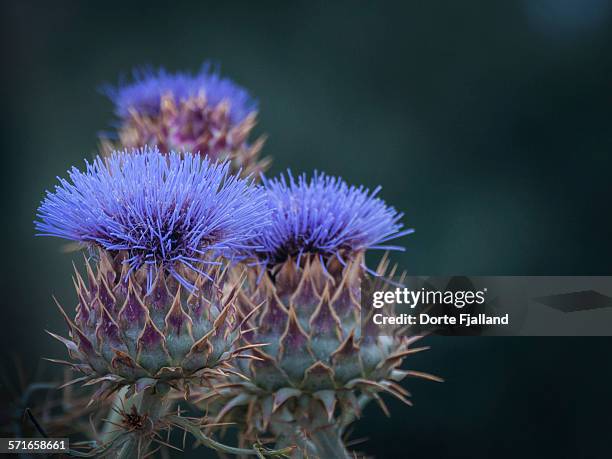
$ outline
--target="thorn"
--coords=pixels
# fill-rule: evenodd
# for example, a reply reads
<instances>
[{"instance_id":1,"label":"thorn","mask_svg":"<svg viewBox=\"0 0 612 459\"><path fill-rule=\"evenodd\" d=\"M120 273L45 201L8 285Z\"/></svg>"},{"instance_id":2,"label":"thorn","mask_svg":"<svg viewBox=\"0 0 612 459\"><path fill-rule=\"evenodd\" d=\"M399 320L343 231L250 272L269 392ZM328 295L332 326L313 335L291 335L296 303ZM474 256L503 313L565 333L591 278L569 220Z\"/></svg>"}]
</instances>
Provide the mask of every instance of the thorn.
<instances>
[{"instance_id":1,"label":"thorn","mask_svg":"<svg viewBox=\"0 0 612 459\"><path fill-rule=\"evenodd\" d=\"M444 379L428 373L416 371L415 371L410 370L406 371L407 375L420 378L425 379L436 382L440 382L440 383L444 382Z\"/></svg>"}]
</instances>

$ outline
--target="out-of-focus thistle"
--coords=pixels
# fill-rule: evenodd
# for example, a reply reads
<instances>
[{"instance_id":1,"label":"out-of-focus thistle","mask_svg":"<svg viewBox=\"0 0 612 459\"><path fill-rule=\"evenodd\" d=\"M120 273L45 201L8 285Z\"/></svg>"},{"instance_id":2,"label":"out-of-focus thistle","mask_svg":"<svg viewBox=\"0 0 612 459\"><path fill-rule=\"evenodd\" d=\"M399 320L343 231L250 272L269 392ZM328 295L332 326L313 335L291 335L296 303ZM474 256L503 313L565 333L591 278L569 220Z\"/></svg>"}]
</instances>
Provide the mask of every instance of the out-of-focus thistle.
<instances>
[{"instance_id":1,"label":"out-of-focus thistle","mask_svg":"<svg viewBox=\"0 0 612 459\"><path fill-rule=\"evenodd\" d=\"M362 405L373 398L387 411L380 395L386 392L409 404L407 391L397 383L408 375L437 379L427 374L399 369L404 357L425 348L409 348L416 339L399 336L379 336L375 333L362 333L360 321L360 281L366 276L382 276L389 262L382 262L377 273L368 270L363 262L366 249L402 250L400 247L385 245L388 241L409 233L400 222L402 215L376 197L378 189L370 192L362 187L350 187L339 179L316 173L310 180L303 176L264 181L273 210L272 223L258 241L262 248L255 254L261 262L253 267L239 295L239 305L249 312L258 304L266 305L248 321L253 330L244 335L247 343L270 343L265 347L251 350L257 360L240 362L240 369L250 380L236 380L219 392L224 403L218 413L218 421L245 419L242 436L246 439L268 433L276 437L278 446L297 444L294 457L349 458L340 436L346 425L359 415ZM220 399L216 393L204 395L203 400Z\"/></svg>"},{"instance_id":2,"label":"out-of-focus thistle","mask_svg":"<svg viewBox=\"0 0 612 459\"><path fill-rule=\"evenodd\" d=\"M259 155L265 139L261 137L250 144L249 136L256 123L257 105L247 91L230 80L223 77L208 65L204 65L199 73L194 75L185 73L170 74L163 70L134 72L134 82L107 89L107 93L115 105L115 112L119 119L118 140L123 148L141 147L147 145L156 145L162 152L175 151L188 151L207 155L213 159L230 160L233 171L242 170L244 174L259 173L267 168L269 159L260 159ZM105 151L113 150L108 141L103 139L102 146Z\"/></svg>"},{"instance_id":3,"label":"out-of-focus thistle","mask_svg":"<svg viewBox=\"0 0 612 459\"><path fill-rule=\"evenodd\" d=\"M235 305L236 289L225 283L225 261L252 247L268 218L268 205L263 191L246 180L228 174L229 163L212 163L198 155L170 153L166 155L146 148L138 151L114 153L107 159L98 158L82 172L74 168L69 172L70 182L62 179L53 193L49 192L39 209L36 225L40 235L52 235L89 244L93 247L94 268L87 262L86 281L76 272L75 283L79 301L74 318L62 311L69 328L69 338L54 336L65 344L72 360L66 363L84 375L73 382L101 385L94 398L105 396L126 386L141 397L139 408L123 412L117 435L105 448L121 449L122 458L143 453L158 431L178 422L163 417L168 400L165 396L171 388L188 392L191 386L206 386L208 379L231 374L234 359L247 356L248 348L239 348L237 342L242 331Z\"/></svg>"}]
</instances>

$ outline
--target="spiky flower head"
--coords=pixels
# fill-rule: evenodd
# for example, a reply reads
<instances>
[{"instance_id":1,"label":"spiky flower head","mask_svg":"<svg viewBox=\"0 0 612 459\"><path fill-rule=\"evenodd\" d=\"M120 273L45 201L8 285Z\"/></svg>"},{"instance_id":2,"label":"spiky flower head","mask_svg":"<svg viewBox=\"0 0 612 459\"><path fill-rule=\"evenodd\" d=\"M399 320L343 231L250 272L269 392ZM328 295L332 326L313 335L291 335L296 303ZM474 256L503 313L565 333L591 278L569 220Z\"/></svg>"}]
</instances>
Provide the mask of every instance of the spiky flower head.
<instances>
[{"instance_id":1,"label":"spiky flower head","mask_svg":"<svg viewBox=\"0 0 612 459\"><path fill-rule=\"evenodd\" d=\"M253 250L253 240L267 223L268 204L263 191L248 180L228 174L229 162L214 163L198 155L171 153L163 155L156 149L145 148L134 152L115 152L108 158L97 158L82 171L74 168L69 172L70 180L61 179L54 192L49 192L40 207L36 224L39 234L56 236L92 245L93 269L87 262L87 283L76 273L75 284L79 301L74 318L64 313L69 329L69 339L56 337L65 343L74 362L67 363L83 373L82 381L103 383L102 392L112 391L126 385L140 389L161 383L186 389L191 384L200 384L212 373L217 374L229 368L235 355L241 352L235 345L241 333L234 305L235 290L225 282L226 262L249 248Z\"/></svg>"},{"instance_id":2,"label":"spiky flower head","mask_svg":"<svg viewBox=\"0 0 612 459\"><path fill-rule=\"evenodd\" d=\"M189 285L178 266L198 271L196 265L209 256L223 255L230 258L252 246L267 222L268 210L265 193L249 181L229 174L229 162L213 163L209 159L189 153L180 154L172 152L164 156L155 148L146 147L140 150L115 152L108 158L98 157L82 171L73 167L69 172L70 180L61 179L54 192L49 192L38 210L36 227L40 235L54 236L96 246L111 252L125 252L123 262L129 265L130 271L145 267L149 287L158 270L163 268L185 286Z\"/></svg>"},{"instance_id":3,"label":"spiky flower head","mask_svg":"<svg viewBox=\"0 0 612 459\"><path fill-rule=\"evenodd\" d=\"M362 186L351 186L339 178L315 172L309 180L305 173L296 178L288 171L287 175L264 181L273 210L271 226L261 235L259 256L272 263L282 263L289 258L300 259L303 254L311 254L327 259L335 257L342 261L342 254L350 256L371 249L403 250L402 247L386 245L388 241L410 233L413 230L404 230L401 221L403 215L377 197L380 187L371 191Z\"/></svg>"},{"instance_id":4,"label":"spiky flower head","mask_svg":"<svg viewBox=\"0 0 612 459\"><path fill-rule=\"evenodd\" d=\"M197 96L204 91L210 104L217 105L226 100L230 105L230 111L228 115L233 123L237 123L243 120L252 112L257 111L257 103L250 95L247 90L239 86L229 79L222 76L208 64L204 64L199 73L193 74L182 72L170 73L162 68L156 71L148 69L134 71L134 79L133 83L113 88L107 88L107 93L115 105L115 111L117 116L124 120L128 118L132 109L143 115L156 116L161 112L161 97L167 94L172 95L175 103Z\"/></svg>"},{"instance_id":5,"label":"spiky flower head","mask_svg":"<svg viewBox=\"0 0 612 459\"><path fill-rule=\"evenodd\" d=\"M176 278L161 269L157 272L152 286L148 286L146 269L142 267L130 272L121 252L115 253L99 250L94 259L94 267L87 261L87 274L84 280L76 268L74 281L78 298L76 314L72 317L59 306L68 325L69 339L50 333L66 345L71 361L57 361L72 367L83 375L70 383L100 384L91 401L99 399L126 386L137 392L150 388L154 390L167 390L170 386L188 393L192 386L200 387L232 372L235 359L245 352L238 345L241 333L241 323L235 309L235 289L223 289L225 272L220 262L207 271L206 275L184 267L178 267L181 276L196 287L190 291L183 288Z\"/></svg>"},{"instance_id":6,"label":"spiky flower head","mask_svg":"<svg viewBox=\"0 0 612 459\"><path fill-rule=\"evenodd\" d=\"M417 339L399 336L378 336L375 332L363 333L361 320L360 285L362 279L369 276L364 263L365 249L382 248L386 242L409 232L402 229L401 215L376 196L378 189L371 192L361 187L351 187L339 179L317 174L309 181L304 177L264 181L273 207L272 223L260 239L263 248L257 253L266 263L254 264L239 296L239 304L246 314L259 304L265 305L248 320L252 330L244 336L247 343L270 343L252 351L257 360L240 363L240 368L250 381L239 381L209 398L220 396L226 403L218 412L218 420L235 420L246 416L245 435L256 436L269 431L289 444L302 444L302 453L317 455L316 432L328 431L339 437L344 427L361 412L359 398L375 399L387 410L379 394L386 392L409 404L407 392L397 383L407 376L431 376L422 373L400 370L400 366L407 355L424 349L409 347ZM379 280L385 275L394 275L388 269L389 262L384 258L374 275Z\"/></svg>"},{"instance_id":7,"label":"spiky flower head","mask_svg":"<svg viewBox=\"0 0 612 459\"><path fill-rule=\"evenodd\" d=\"M217 70L206 63L196 75L182 72L170 73L162 69L157 70L134 71L134 82L108 88L106 92L115 105L115 112L119 119L118 137L122 147L129 148L155 145L164 153L172 150L196 152L217 159L230 159L233 168L248 173L261 171L267 167L268 160L259 161L258 156L264 141L263 137L250 144L248 138L256 123L257 113L257 103L246 90L227 78L222 77Z\"/></svg>"}]
</instances>

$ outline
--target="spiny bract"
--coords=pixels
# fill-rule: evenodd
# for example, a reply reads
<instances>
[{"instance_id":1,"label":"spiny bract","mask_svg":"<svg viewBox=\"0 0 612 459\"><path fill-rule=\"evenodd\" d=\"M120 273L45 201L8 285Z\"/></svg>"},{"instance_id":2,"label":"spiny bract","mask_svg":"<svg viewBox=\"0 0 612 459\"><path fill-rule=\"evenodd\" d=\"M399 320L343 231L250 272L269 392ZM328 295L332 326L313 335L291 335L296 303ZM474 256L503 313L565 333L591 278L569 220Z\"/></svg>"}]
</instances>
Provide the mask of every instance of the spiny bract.
<instances>
[{"instance_id":1,"label":"spiny bract","mask_svg":"<svg viewBox=\"0 0 612 459\"><path fill-rule=\"evenodd\" d=\"M322 428L334 429L339 438L343 429L361 412L360 399L375 399L386 410L379 393L386 392L408 403L408 392L397 383L407 375L435 378L427 374L399 369L404 357L425 348L409 348L416 339L398 335L382 336L374 330L364 334L361 322L360 288L361 280L369 276L364 263L365 251L402 234L399 214L363 189L349 187L339 180L317 175L309 182L302 178L287 185L281 181L266 182L273 209L272 223L262 237L264 249L256 254L264 261L252 267L239 295L239 304L245 315L259 304L265 305L248 321L253 330L244 335L246 343L267 343L264 347L252 350L254 361L238 363L249 381L236 381L216 393L205 396L204 400L222 400L224 404L218 411L218 420L246 419L243 435L251 438L270 431L278 438L279 446L293 444ZM388 262L383 260L374 278L387 274Z\"/></svg>"},{"instance_id":2,"label":"spiny bract","mask_svg":"<svg viewBox=\"0 0 612 459\"><path fill-rule=\"evenodd\" d=\"M129 148L155 144L162 152L175 151L190 151L216 159L230 159L234 171L241 169L244 173L259 172L267 167L269 160L259 160L259 154L264 142L263 136L251 144L248 138L257 120L257 104L245 89L237 85L229 79L221 77L218 71L205 64L198 74L178 73L169 73L164 70L134 72L134 82L114 88L107 89L107 93L115 105L115 111L121 121L118 130L120 145Z\"/></svg>"},{"instance_id":3,"label":"spiny bract","mask_svg":"<svg viewBox=\"0 0 612 459\"><path fill-rule=\"evenodd\" d=\"M70 339L51 334L67 346L72 362L60 362L71 366L85 375L72 382L102 383L92 400L126 386L138 391L162 382L187 392L192 384L200 386L210 379L230 372L235 358L243 353L236 343L240 336L240 326L234 305L235 289L223 295L222 289L224 273L220 265L215 265L206 276L182 267L182 275L197 288L190 293L174 278L162 270L158 271L151 289L147 287L147 273L143 268L130 272L123 260L125 254L121 252L112 255L105 251L99 250L96 273L87 262L87 283L76 270L75 285L79 299L74 320L62 310L69 327Z\"/></svg>"},{"instance_id":4,"label":"spiny bract","mask_svg":"<svg viewBox=\"0 0 612 459\"><path fill-rule=\"evenodd\" d=\"M117 152L104 159L99 157L82 172L75 168L69 170L70 180L61 179L54 192L49 192L39 208L35 225L40 235L49 235L96 246L111 251L126 251L127 257L123 260L133 271L145 266L147 274L147 282L150 287L158 270L163 268L185 286L191 287L179 267L198 271L195 265L213 254L231 258L255 244L254 240L268 223L268 205L264 192L249 181L229 174L229 162L215 163L198 155L171 153L163 155L156 149L146 148L140 150Z\"/></svg>"},{"instance_id":5,"label":"spiny bract","mask_svg":"<svg viewBox=\"0 0 612 459\"><path fill-rule=\"evenodd\" d=\"M287 423L296 423L307 430L330 423L335 419L349 419L360 412L358 397L364 394L377 400L386 411L379 392L387 392L408 403L406 391L396 383L408 375L427 375L399 369L404 357L425 349L408 347L418 339L398 336L378 336L375 329L364 334L361 328L360 277L364 275L361 256L357 256L344 267L336 259L323 266L318 257L304 256L298 268L293 258L276 267L276 276L265 274L259 282L260 273L253 269L247 283L239 294L239 303L245 314L259 304L265 304L249 323L254 330L244 335L247 344L266 343L264 347L254 350L253 354L257 359L251 362L238 362L242 371L251 381L239 381L240 389L233 386L222 392L227 399L227 403L220 412L219 419L239 405L247 407L248 428L252 431L266 432L270 427L276 434L282 433ZM325 417L312 416L324 408ZM386 263L379 268L380 275L384 274Z\"/></svg>"}]
</instances>

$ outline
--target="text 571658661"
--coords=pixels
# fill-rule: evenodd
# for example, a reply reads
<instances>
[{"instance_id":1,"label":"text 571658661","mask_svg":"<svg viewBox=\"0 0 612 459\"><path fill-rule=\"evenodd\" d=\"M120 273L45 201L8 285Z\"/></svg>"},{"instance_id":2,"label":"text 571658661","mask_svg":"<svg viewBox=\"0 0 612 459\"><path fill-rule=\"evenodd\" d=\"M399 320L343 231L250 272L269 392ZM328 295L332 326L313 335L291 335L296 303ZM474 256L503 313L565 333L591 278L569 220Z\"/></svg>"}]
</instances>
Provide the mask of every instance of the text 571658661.
<instances>
[{"instance_id":1,"label":"text 571658661","mask_svg":"<svg viewBox=\"0 0 612 459\"><path fill-rule=\"evenodd\" d=\"M0 454L14 454L25 453L34 454L39 453L43 454L68 452L69 448L69 441L65 438L0 438Z\"/></svg>"}]
</instances>

